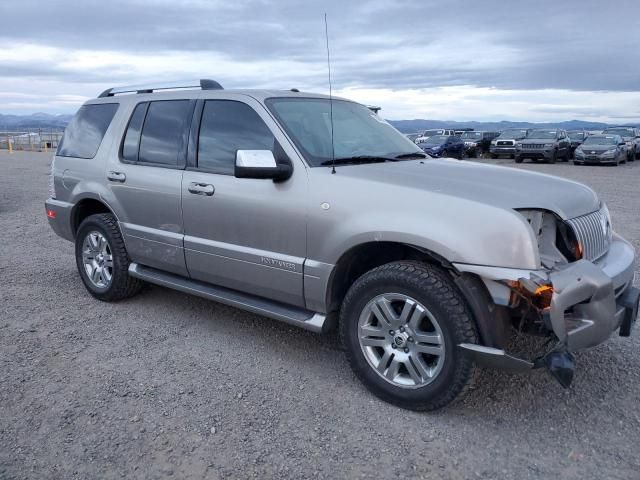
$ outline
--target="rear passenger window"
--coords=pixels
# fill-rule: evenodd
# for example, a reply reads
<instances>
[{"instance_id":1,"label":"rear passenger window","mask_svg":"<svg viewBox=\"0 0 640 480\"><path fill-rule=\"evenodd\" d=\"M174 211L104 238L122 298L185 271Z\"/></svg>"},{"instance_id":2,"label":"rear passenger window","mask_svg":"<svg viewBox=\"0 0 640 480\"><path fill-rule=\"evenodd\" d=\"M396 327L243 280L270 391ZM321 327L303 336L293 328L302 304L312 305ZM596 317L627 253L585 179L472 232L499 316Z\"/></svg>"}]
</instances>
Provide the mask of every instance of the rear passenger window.
<instances>
[{"instance_id":1,"label":"rear passenger window","mask_svg":"<svg viewBox=\"0 0 640 480\"><path fill-rule=\"evenodd\" d=\"M57 150L57 156L74 157L88 159L94 158L99 148L105 134L118 108L119 104L110 103L112 104L101 104L85 105L81 107L67 127Z\"/></svg>"},{"instance_id":2,"label":"rear passenger window","mask_svg":"<svg viewBox=\"0 0 640 480\"><path fill-rule=\"evenodd\" d=\"M138 162L138 154L140 139L140 135L147 108L148 103L145 102L137 105L131 117L126 133L123 145L122 155L125 160L133 162Z\"/></svg>"},{"instance_id":3,"label":"rear passenger window","mask_svg":"<svg viewBox=\"0 0 640 480\"><path fill-rule=\"evenodd\" d=\"M189 100L150 101L141 134L138 162L143 162L169 166L177 166L186 138L185 128L191 110L191 104ZM136 132L132 131L132 144Z\"/></svg>"},{"instance_id":4,"label":"rear passenger window","mask_svg":"<svg viewBox=\"0 0 640 480\"><path fill-rule=\"evenodd\" d=\"M198 167L216 173L233 174L237 150L275 150L275 138L267 126L255 111L249 106L241 102L222 100L205 101L201 122L198 147Z\"/></svg>"}]
</instances>

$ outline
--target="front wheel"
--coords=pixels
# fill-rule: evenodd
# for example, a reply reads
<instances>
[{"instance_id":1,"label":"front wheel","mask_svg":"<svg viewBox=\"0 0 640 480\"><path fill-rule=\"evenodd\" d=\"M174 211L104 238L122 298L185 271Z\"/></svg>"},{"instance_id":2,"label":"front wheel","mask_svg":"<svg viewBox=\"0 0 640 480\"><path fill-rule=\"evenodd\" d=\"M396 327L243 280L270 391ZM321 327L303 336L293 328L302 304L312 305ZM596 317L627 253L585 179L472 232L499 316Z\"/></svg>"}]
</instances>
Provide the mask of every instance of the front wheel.
<instances>
[{"instance_id":1,"label":"front wheel","mask_svg":"<svg viewBox=\"0 0 640 480\"><path fill-rule=\"evenodd\" d=\"M462 343L477 343L478 338L474 322L463 297L446 272L437 267L419 262L402 261L386 264L363 275L352 286L346 296L340 312L340 337L346 349L348 360L357 377L379 398L403 408L415 410L434 410L445 406L466 390L473 377L474 363L465 351L457 346Z\"/></svg>"},{"instance_id":2,"label":"front wheel","mask_svg":"<svg viewBox=\"0 0 640 480\"><path fill-rule=\"evenodd\" d=\"M75 249L76 263L82 280L89 293L100 300L105 301L115 301L130 297L136 294L142 285L141 281L128 275L128 269L130 262L117 221L112 214L96 214L88 217L81 223L76 236Z\"/></svg>"}]
</instances>

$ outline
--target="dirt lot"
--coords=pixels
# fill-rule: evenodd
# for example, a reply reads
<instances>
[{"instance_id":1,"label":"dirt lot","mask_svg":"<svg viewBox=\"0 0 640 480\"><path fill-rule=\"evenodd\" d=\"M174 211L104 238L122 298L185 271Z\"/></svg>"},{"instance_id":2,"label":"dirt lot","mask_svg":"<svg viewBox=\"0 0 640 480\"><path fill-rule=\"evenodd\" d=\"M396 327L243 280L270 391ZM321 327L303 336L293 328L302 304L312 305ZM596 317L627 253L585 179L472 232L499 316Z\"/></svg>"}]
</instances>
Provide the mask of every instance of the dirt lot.
<instances>
[{"instance_id":1,"label":"dirt lot","mask_svg":"<svg viewBox=\"0 0 640 480\"><path fill-rule=\"evenodd\" d=\"M483 371L475 389L462 401L437 413L421 414L400 410L371 396L352 375L334 335L321 337L261 317L158 287L150 287L129 302L102 304L87 294L76 272L72 244L55 236L48 226L43 207L50 155L18 152L12 155L2 152L0 164L0 478L285 478L481 478L524 479L529 478L640 479L640 333L627 340L616 336L607 343L578 356L578 369L573 388L565 391L542 370L527 376ZM640 248L640 162L615 168L525 164L517 168L553 173L587 183L608 203L616 229Z\"/></svg>"}]
</instances>

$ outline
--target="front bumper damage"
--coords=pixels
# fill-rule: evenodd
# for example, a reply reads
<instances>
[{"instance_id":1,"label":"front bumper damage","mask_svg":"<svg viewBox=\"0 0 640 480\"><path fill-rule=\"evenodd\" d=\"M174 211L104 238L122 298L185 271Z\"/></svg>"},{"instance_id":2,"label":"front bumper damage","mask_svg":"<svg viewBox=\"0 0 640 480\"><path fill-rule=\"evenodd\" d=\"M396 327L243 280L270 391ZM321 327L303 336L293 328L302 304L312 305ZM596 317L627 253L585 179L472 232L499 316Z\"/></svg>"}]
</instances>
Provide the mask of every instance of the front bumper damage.
<instances>
[{"instance_id":1,"label":"front bumper damage","mask_svg":"<svg viewBox=\"0 0 640 480\"><path fill-rule=\"evenodd\" d=\"M495 304L508 306L511 290L506 284L516 282L551 286L553 292L548 307L544 309L542 316L545 326L557 336L557 344L542 357L529 360L515 357L494 346L466 344L459 345L469 352L479 364L490 367L521 371L546 366L563 386L568 386L572 379L574 364L573 353L604 343L616 330L622 336L629 336L637 318L640 299L640 290L633 285L635 253L632 246L615 234L609 252L594 263L584 260L580 260L549 271L538 270L534 271L466 265L455 265L462 271L478 275L484 282Z\"/></svg>"}]
</instances>

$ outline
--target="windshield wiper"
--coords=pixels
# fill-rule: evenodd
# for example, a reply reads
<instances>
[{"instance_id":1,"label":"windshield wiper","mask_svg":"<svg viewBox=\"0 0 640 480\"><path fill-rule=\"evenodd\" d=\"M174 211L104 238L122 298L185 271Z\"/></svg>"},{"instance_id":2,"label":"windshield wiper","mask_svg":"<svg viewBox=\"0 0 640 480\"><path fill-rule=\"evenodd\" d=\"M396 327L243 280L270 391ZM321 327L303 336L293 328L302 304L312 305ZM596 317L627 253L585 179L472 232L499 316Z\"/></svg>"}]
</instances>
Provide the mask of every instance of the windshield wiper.
<instances>
[{"instance_id":1,"label":"windshield wiper","mask_svg":"<svg viewBox=\"0 0 640 480\"><path fill-rule=\"evenodd\" d=\"M420 158L427 158L427 155L423 153L419 152L410 152L412 153L407 153L398 155L393 158L397 159L401 159Z\"/></svg>"},{"instance_id":2,"label":"windshield wiper","mask_svg":"<svg viewBox=\"0 0 640 480\"><path fill-rule=\"evenodd\" d=\"M363 155L358 156L336 158L335 160L327 160L320 163L321 166L341 165L354 164L372 163L381 162L379 163L388 161L393 162L397 161L397 158L392 158L381 156Z\"/></svg>"}]
</instances>

